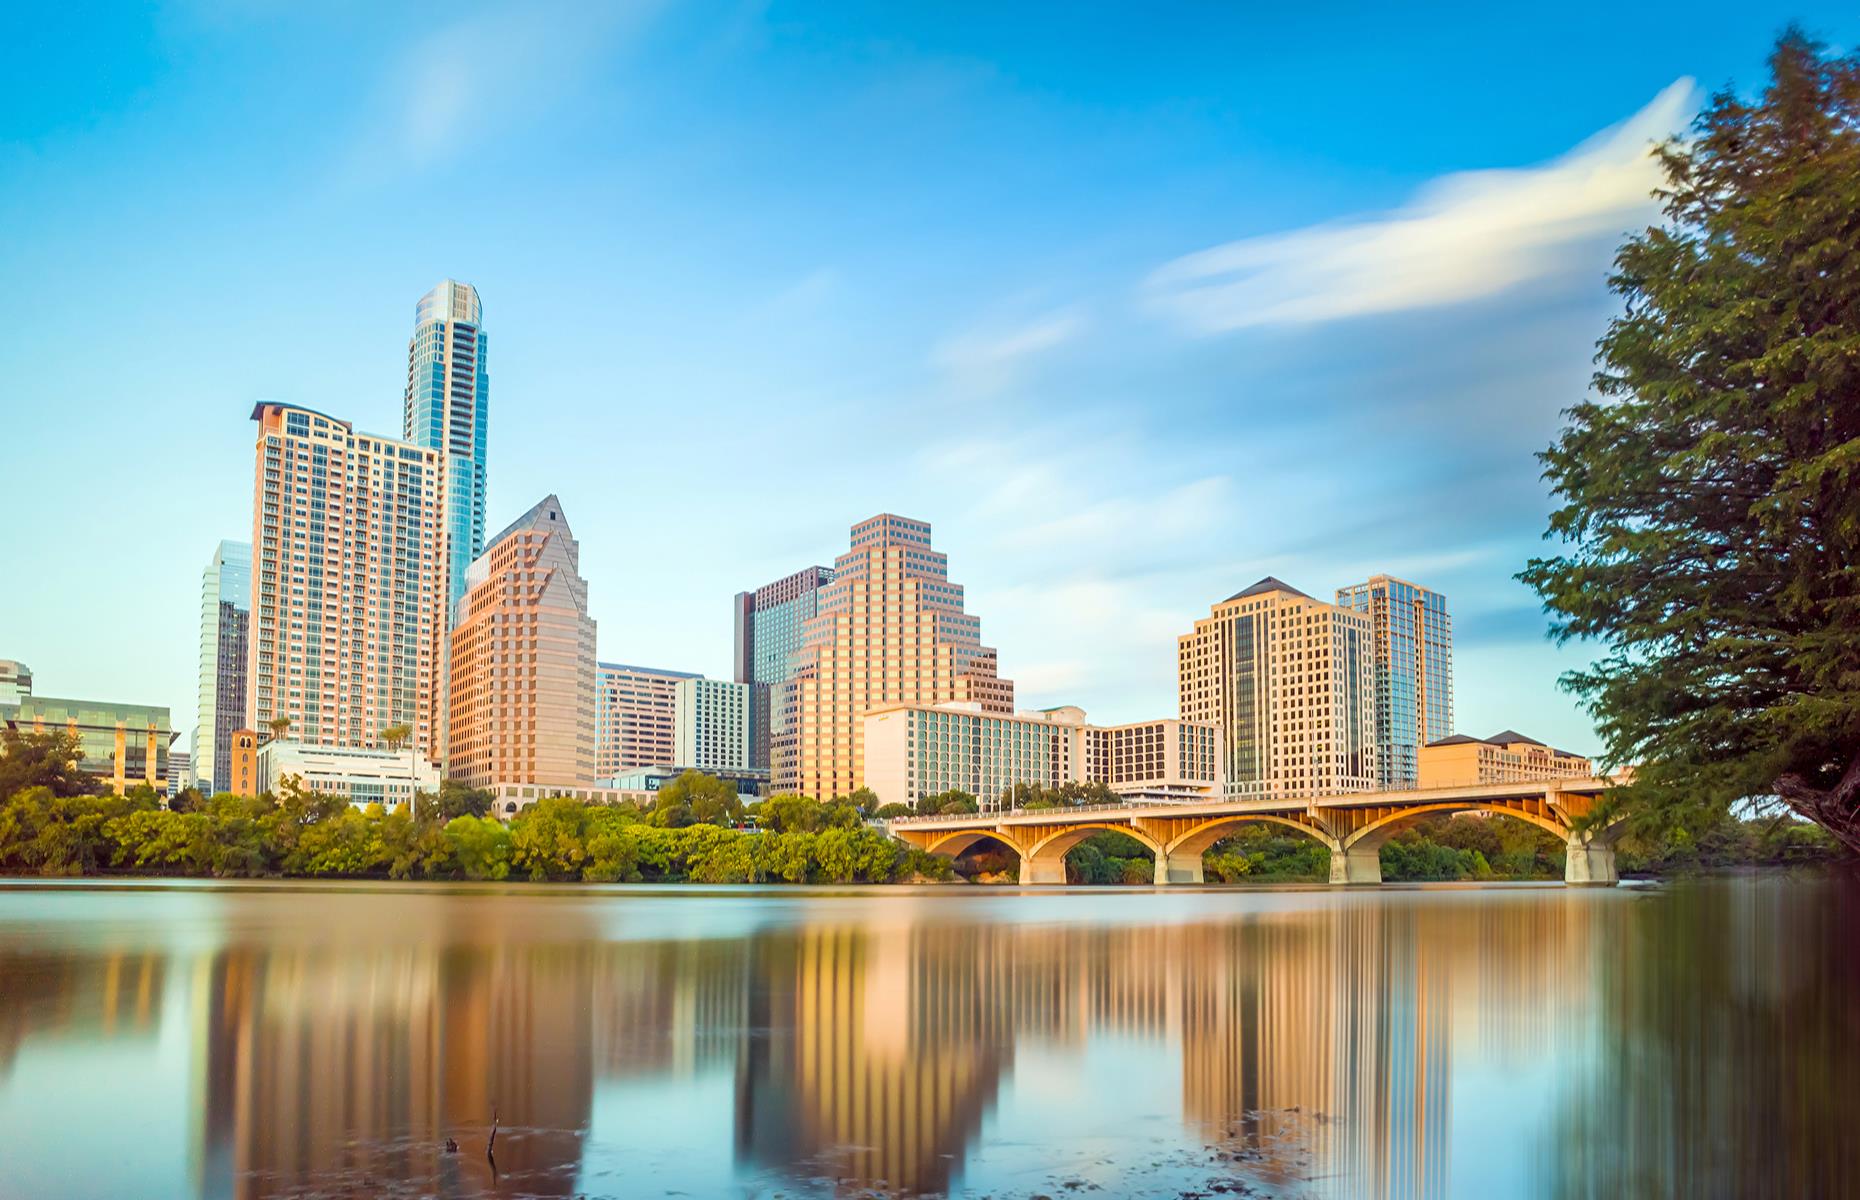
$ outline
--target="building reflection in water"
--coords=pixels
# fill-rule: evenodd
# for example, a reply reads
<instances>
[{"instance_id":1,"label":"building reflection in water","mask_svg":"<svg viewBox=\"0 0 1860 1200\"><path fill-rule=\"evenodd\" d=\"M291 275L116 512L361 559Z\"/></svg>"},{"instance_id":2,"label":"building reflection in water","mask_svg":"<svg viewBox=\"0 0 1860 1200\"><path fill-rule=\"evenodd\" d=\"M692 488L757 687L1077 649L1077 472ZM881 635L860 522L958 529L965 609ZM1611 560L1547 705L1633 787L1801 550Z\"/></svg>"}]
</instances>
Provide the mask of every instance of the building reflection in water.
<instances>
[{"instance_id":1,"label":"building reflection in water","mask_svg":"<svg viewBox=\"0 0 1860 1200\"><path fill-rule=\"evenodd\" d=\"M1017 1049L1072 1050L1108 1034L1154 1048L1154 1069L1180 1076L1180 1139L1261 1186L1333 1196L1420 1197L1467 1189L1452 1173L1455 1058L1549 1082L1547 1095L1515 1094L1516 1155L1543 1157L1545 1188L1586 1195L1632 1156L1659 1159L1658 1121L1680 1117L1704 1133L1739 1114L1735 1057L1708 1071L1688 1042L1651 1031L1688 1004L1680 982L1636 983L1609 961L1625 947L1650 956L1636 902L1540 891L1333 898L1184 924L1015 923L1008 919L787 923L683 941L610 940L592 919L518 920L473 930L383 927L369 942L300 938L231 945L211 953L0 954L0 1072L35 1037L155 1037L164 989L181 988L190 1029L197 1142L189 1153L200 1195L268 1198L402 1181L439 1195L587 1193L590 1154L718 1153L720 1146L629 1147L627 1128L592 1127L602 1081L728 1080L736 1175L805 1193L854 1187L916 1194L957 1188L1015 1078ZM1806 1003L1785 978L1765 993L1729 970L1711 991L1784 1043L1791 1034L1766 1006ZM1696 1072L1687 1106L1636 1106L1651 1071ZM1851 1019L1818 1034L1817 1052L1840 1064L1856 1042ZM1657 1172L1636 1157L1630 1172L1652 1184L1700 1181L1696 1173ZM495 1182L482 1151L493 1111L501 1117ZM1743 1160L1705 1179L1751 1183ZM1600 986L1619 1021L1595 1010ZM1694 1013L1733 1011L1691 998Z\"/></svg>"}]
</instances>

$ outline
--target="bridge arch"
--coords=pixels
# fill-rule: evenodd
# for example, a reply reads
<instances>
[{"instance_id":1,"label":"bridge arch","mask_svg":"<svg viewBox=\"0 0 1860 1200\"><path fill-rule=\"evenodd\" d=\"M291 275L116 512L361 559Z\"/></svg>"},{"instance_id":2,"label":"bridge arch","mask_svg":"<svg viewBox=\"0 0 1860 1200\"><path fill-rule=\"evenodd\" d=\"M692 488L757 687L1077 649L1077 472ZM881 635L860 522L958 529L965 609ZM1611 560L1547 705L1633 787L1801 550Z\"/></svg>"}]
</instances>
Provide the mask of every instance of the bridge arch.
<instances>
[{"instance_id":1,"label":"bridge arch","mask_svg":"<svg viewBox=\"0 0 1860 1200\"><path fill-rule=\"evenodd\" d=\"M1341 848L1338 840L1316 824L1283 815L1260 813L1248 813L1213 818L1181 833L1169 841L1165 851L1172 857L1203 854L1217 842L1237 831L1240 826L1251 823L1268 823L1290 828L1320 843L1334 852Z\"/></svg>"},{"instance_id":2,"label":"bridge arch","mask_svg":"<svg viewBox=\"0 0 1860 1200\"><path fill-rule=\"evenodd\" d=\"M1429 815L1480 812L1495 814L1527 822L1554 835L1567 843L1573 834L1570 826L1557 818L1494 802L1468 801L1452 801L1412 806L1378 818L1347 833L1341 840L1344 851L1359 850L1377 850L1404 827L1421 817Z\"/></svg>"},{"instance_id":3,"label":"bridge arch","mask_svg":"<svg viewBox=\"0 0 1860 1200\"><path fill-rule=\"evenodd\" d=\"M1022 857L1021 883L1026 884L1066 884L1065 857L1072 848L1094 833L1106 831L1126 835L1141 844L1158 863L1166 860L1166 854L1153 836L1131 823L1119 823L1107 821L1088 821L1075 824L1068 823L1056 829L1031 829L1027 831L1034 836Z\"/></svg>"},{"instance_id":4,"label":"bridge arch","mask_svg":"<svg viewBox=\"0 0 1860 1200\"><path fill-rule=\"evenodd\" d=\"M926 841L922 848L927 852L954 858L979 842L990 841L1024 859L1027 851L1003 832L990 828L939 831L925 835Z\"/></svg>"}]
</instances>

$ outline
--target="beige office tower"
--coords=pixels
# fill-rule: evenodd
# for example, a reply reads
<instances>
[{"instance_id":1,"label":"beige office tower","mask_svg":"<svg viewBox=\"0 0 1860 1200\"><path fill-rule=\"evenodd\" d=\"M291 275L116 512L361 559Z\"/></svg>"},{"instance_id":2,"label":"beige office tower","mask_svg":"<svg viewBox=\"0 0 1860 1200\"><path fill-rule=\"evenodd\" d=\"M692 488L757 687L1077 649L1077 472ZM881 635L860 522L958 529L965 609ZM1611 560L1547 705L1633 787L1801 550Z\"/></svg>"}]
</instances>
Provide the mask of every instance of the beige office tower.
<instances>
[{"instance_id":1,"label":"beige office tower","mask_svg":"<svg viewBox=\"0 0 1860 1200\"><path fill-rule=\"evenodd\" d=\"M256 453L246 711L246 726L270 737L272 721L289 720L283 735L315 746L383 746L385 731L405 725L414 750L433 763L443 762L445 717L441 685L448 623L445 600L450 549L443 524L446 478L443 452L355 431L351 423L287 403L259 402L251 415L259 424Z\"/></svg>"},{"instance_id":2,"label":"beige office tower","mask_svg":"<svg viewBox=\"0 0 1860 1200\"><path fill-rule=\"evenodd\" d=\"M980 644L980 618L964 612L963 588L947 579L947 556L932 549L929 523L883 513L852 527L850 551L837 557L834 580L820 589L816 614L806 621L794 676L782 685L785 725L774 741L774 788L826 798L849 793L863 784L862 717L877 705L973 702L985 713L1013 713L1013 682L996 677L996 651Z\"/></svg>"},{"instance_id":3,"label":"beige office tower","mask_svg":"<svg viewBox=\"0 0 1860 1200\"><path fill-rule=\"evenodd\" d=\"M474 787L513 783L586 787L595 779L595 623L588 615L587 583L579 574L579 550L557 497L550 494L494 538L468 570L451 637L448 777Z\"/></svg>"},{"instance_id":4,"label":"beige office tower","mask_svg":"<svg viewBox=\"0 0 1860 1200\"><path fill-rule=\"evenodd\" d=\"M1178 639L1178 675L1181 719L1217 725L1221 735L1224 789L1229 798L1252 799L1325 796L1377 790L1373 630L1370 615L1316 600L1270 576L1215 605L1209 618L1197 620L1193 632Z\"/></svg>"}]
</instances>

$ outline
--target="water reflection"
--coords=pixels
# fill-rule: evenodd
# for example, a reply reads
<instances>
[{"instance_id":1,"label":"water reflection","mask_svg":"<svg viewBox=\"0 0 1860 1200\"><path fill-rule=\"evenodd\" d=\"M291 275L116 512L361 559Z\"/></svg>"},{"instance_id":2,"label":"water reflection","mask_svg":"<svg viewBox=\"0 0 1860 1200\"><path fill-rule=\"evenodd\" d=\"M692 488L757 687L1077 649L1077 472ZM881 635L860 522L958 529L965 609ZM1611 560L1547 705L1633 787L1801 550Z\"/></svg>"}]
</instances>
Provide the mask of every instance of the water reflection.
<instances>
[{"instance_id":1,"label":"water reflection","mask_svg":"<svg viewBox=\"0 0 1860 1200\"><path fill-rule=\"evenodd\" d=\"M1735 883L1649 895L1541 890L935 898L579 895L294 890L140 892L127 916L121 892L0 890L0 1123L26 1131L23 1170L0 1182L5 1194L169 1194L212 1196L705 1194L728 1185L750 1195L963 1191L1013 1196L1095 1185L1115 1195L1235 1188L1323 1196L1852 1194L1860 1176L1839 1117L1860 1042L1853 891L1821 884ZM187 1115L184 1138L90 1125L78 1136L35 1103L81 1070L104 1069L139 1096ZM144 1161L130 1180L103 1150L120 1138ZM493 1111L500 1117L495 1172L484 1151ZM60 1169L73 1155L89 1155L81 1176Z\"/></svg>"}]
</instances>

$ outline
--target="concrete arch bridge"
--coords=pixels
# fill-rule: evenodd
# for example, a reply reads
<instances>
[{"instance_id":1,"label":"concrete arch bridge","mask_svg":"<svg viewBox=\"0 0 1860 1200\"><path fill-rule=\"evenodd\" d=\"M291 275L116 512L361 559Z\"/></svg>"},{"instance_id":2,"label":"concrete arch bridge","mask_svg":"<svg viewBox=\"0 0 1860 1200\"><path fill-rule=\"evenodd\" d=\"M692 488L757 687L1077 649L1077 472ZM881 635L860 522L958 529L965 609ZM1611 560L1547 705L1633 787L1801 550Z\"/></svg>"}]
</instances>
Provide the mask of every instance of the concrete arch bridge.
<instances>
[{"instance_id":1,"label":"concrete arch bridge","mask_svg":"<svg viewBox=\"0 0 1860 1200\"><path fill-rule=\"evenodd\" d=\"M1021 884L1065 884L1065 854L1085 838L1105 829L1125 834L1145 845L1155 857L1155 884L1203 882L1202 853L1246 823L1263 822L1289 827L1317 840L1331 852L1331 884L1380 884L1380 847L1412 820L1428 814L1482 812L1530 822L1564 839L1567 850L1565 882L1574 885L1612 885L1617 882L1613 837L1619 827L1579 830L1577 826L1612 783L1601 778L1577 778L1282 800L1223 800L1159 804L1108 805L899 818L886 823L890 834L929 852L953 856L982 841L993 841L1019 854Z\"/></svg>"}]
</instances>

